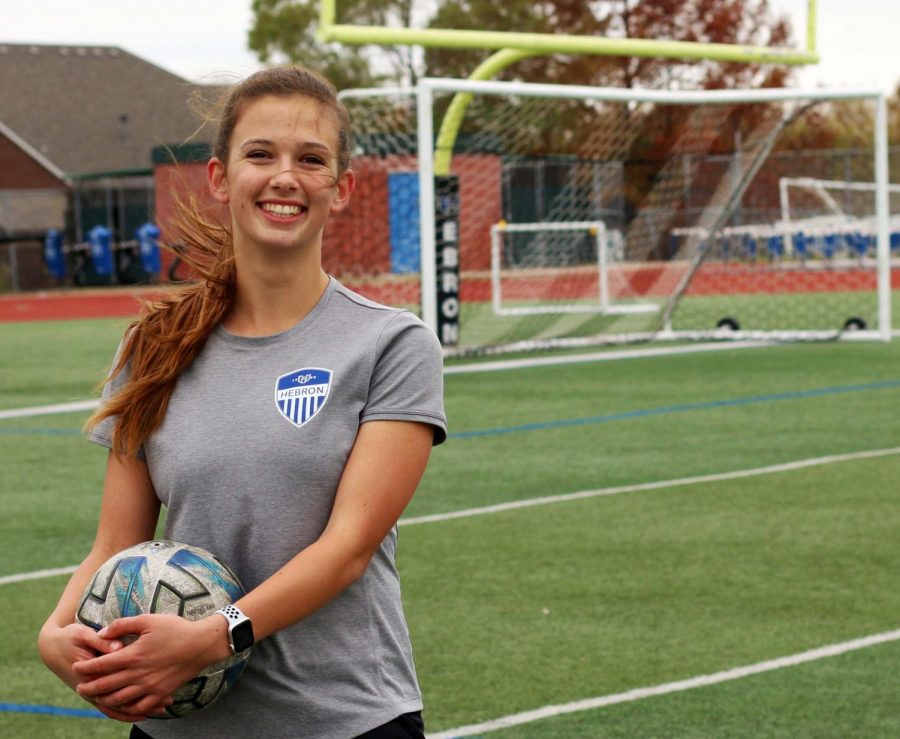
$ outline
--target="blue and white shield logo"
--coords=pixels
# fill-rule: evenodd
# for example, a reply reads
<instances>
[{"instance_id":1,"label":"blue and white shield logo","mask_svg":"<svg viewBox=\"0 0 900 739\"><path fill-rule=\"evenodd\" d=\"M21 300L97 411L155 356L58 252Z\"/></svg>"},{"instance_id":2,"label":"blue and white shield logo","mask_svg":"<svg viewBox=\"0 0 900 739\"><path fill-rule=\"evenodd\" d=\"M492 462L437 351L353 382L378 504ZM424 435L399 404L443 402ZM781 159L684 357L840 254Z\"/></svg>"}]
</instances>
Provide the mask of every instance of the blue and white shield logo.
<instances>
[{"instance_id":1,"label":"blue and white shield logo","mask_svg":"<svg viewBox=\"0 0 900 739\"><path fill-rule=\"evenodd\" d=\"M331 387L332 374L330 370L318 368L303 368L281 376L276 380L275 403L280 413L295 426L302 427L314 417L326 403Z\"/></svg>"}]
</instances>

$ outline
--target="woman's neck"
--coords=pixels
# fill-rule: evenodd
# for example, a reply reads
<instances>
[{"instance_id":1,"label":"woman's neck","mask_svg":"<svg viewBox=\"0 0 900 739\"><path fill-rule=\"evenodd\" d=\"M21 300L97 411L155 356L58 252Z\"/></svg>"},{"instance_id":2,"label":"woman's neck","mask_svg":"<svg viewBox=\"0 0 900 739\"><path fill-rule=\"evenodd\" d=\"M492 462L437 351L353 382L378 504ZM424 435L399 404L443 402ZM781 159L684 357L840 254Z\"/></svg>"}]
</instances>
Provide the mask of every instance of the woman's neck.
<instances>
[{"instance_id":1,"label":"woman's neck","mask_svg":"<svg viewBox=\"0 0 900 739\"><path fill-rule=\"evenodd\" d=\"M233 334L244 336L263 336L281 332L295 325L307 315L317 303L328 285L328 277L321 267L319 258L312 264L281 263L270 261L261 263L236 257L237 288L233 305L222 322L223 327Z\"/></svg>"}]
</instances>

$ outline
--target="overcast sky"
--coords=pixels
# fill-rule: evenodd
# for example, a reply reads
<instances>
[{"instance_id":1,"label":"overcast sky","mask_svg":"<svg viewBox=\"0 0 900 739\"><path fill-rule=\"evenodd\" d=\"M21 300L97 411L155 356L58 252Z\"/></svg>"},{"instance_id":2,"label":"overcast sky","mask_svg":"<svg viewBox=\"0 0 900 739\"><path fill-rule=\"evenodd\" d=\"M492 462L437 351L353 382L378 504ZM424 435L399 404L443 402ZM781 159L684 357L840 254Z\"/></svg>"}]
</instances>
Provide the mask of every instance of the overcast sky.
<instances>
[{"instance_id":1,"label":"overcast sky","mask_svg":"<svg viewBox=\"0 0 900 739\"><path fill-rule=\"evenodd\" d=\"M70 0L45 0L35 3L17 3L16 13L6 13L0 31L0 42L115 45L191 80L210 81L219 73L244 76L260 66L246 47L247 32L251 24L251 0L162 0L135 2L124 0L87 0L73 5ZM876 87L892 94L900 80L900 0L818 0L817 39L822 62L817 66L804 69L798 78L798 86L829 87ZM795 18L795 35L800 45L805 45L807 0L769 0L770 6Z\"/></svg>"}]
</instances>

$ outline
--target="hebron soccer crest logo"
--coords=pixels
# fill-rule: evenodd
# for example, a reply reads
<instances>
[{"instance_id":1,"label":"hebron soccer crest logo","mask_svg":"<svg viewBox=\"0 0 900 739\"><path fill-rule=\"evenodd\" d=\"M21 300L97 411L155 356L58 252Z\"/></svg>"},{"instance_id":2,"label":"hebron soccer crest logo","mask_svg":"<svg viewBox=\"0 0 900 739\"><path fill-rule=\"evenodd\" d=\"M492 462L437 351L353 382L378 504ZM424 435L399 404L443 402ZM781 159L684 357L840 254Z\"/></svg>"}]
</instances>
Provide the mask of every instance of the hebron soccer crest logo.
<instances>
[{"instance_id":1,"label":"hebron soccer crest logo","mask_svg":"<svg viewBox=\"0 0 900 739\"><path fill-rule=\"evenodd\" d=\"M331 388L332 372L326 369L314 368L303 368L281 376L276 380L275 402L280 413L295 426L301 427L311 420L325 405Z\"/></svg>"}]
</instances>

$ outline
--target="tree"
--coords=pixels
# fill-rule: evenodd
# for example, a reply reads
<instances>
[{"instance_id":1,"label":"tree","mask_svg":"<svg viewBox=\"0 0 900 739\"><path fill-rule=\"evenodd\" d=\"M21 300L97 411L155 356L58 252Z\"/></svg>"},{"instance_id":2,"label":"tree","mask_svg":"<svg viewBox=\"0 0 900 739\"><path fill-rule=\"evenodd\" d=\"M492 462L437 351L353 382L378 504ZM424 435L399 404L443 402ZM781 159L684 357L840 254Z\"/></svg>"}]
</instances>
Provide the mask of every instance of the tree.
<instances>
[{"instance_id":1,"label":"tree","mask_svg":"<svg viewBox=\"0 0 900 739\"><path fill-rule=\"evenodd\" d=\"M577 0L507 0L501 3L483 0L445 0L430 22L433 28L518 30L531 33L660 39L723 44L784 47L790 44L790 23L770 12L768 0L598 0L588 3ZM786 66L672 60L659 58L556 54L527 58L501 72L499 78L596 86L692 89L783 87L790 73ZM685 106L650 106L639 112L624 111L617 130L631 132L629 158L648 162L649 170L664 160L692 114ZM573 102L535 130L534 150L578 154L579 142L590 140L590 134L598 125L597 111L587 103ZM739 147L742 136L752 131L765 116L765 106L738 106L721 122L714 139L708 142L708 153L729 153ZM465 77L493 52L487 50L427 49L425 59L429 76Z\"/></svg>"},{"instance_id":2,"label":"tree","mask_svg":"<svg viewBox=\"0 0 900 739\"><path fill-rule=\"evenodd\" d=\"M869 149L873 146L875 135L875 121L874 102L870 100L852 100L837 102L823 103L804 113L797 123L789 130L779 143L779 150ZM887 128L888 142L891 147L900 145L900 84L892 95L887 100L888 123Z\"/></svg>"},{"instance_id":3,"label":"tree","mask_svg":"<svg viewBox=\"0 0 900 739\"><path fill-rule=\"evenodd\" d=\"M578 0L547 0L541 3L517 0L499 3L482 0L449 0L441 5L430 25L436 28L511 30L539 33L621 37L762 46L785 46L790 42L791 32L788 19L772 14L767 0L598 0L589 4ZM674 88L780 87L788 80L789 72L785 66L709 62L705 61L687 62L656 58L552 55L527 59L506 71L502 77L572 84ZM491 52L429 49L425 56L429 75L464 77Z\"/></svg>"},{"instance_id":4,"label":"tree","mask_svg":"<svg viewBox=\"0 0 900 739\"><path fill-rule=\"evenodd\" d=\"M900 84L898 84L893 96L888 102L889 108L889 141L892 145L896 145L900 146Z\"/></svg>"},{"instance_id":5,"label":"tree","mask_svg":"<svg viewBox=\"0 0 900 739\"><path fill-rule=\"evenodd\" d=\"M414 83L416 77L413 59L413 50L409 47L346 46L339 44L323 45L315 39L315 32L318 24L319 0L253 0L254 23L248 34L248 46L264 62L277 61L298 62L322 72L340 89L371 86L398 81ZM340 23L367 25L398 25L409 26L414 8L414 0L355 0L342 3Z\"/></svg>"},{"instance_id":6,"label":"tree","mask_svg":"<svg viewBox=\"0 0 900 739\"><path fill-rule=\"evenodd\" d=\"M431 28L504 31L677 40L764 46L786 46L790 41L790 25L785 18L774 15L767 0L551 0L537 3L532 0L442 0L427 22ZM407 46L365 46L321 45L314 36L318 18L318 0L253 0L254 24L249 33L249 47L264 61L298 61L321 70L341 88L393 82L414 83L419 75L466 78L493 51L428 48L423 59ZM783 86L790 76L785 66L706 62L682 62L657 58L549 55L524 60L501 74L500 78L560 83L628 86L698 88ZM435 5L423 0L345 0L339 4L339 24L411 27L413 18Z\"/></svg>"}]
</instances>

